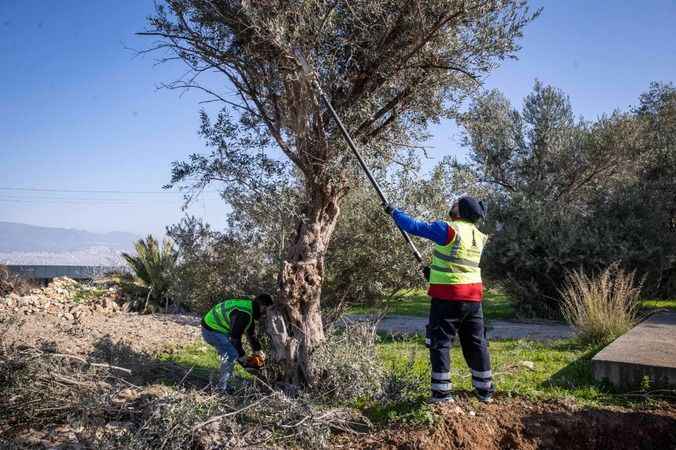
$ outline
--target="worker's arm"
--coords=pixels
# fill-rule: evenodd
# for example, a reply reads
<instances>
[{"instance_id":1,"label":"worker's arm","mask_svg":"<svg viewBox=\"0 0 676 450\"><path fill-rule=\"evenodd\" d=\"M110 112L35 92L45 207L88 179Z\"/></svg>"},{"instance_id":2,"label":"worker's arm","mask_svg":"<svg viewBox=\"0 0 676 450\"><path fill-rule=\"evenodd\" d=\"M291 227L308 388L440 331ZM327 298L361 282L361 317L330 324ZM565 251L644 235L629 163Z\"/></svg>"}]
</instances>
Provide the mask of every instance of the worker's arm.
<instances>
[{"instance_id":1,"label":"worker's arm","mask_svg":"<svg viewBox=\"0 0 676 450\"><path fill-rule=\"evenodd\" d=\"M393 209L391 214L396 224L403 230L408 233L431 240L440 245L446 245L453 240L455 233L453 229L447 223L443 221L425 222L417 220L409 216L404 212L398 209Z\"/></svg>"},{"instance_id":2,"label":"worker's arm","mask_svg":"<svg viewBox=\"0 0 676 450\"><path fill-rule=\"evenodd\" d=\"M262 348L257 336L255 329L255 323L253 320L246 332L248 341L251 346L253 352L260 352Z\"/></svg>"},{"instance_id":3,"label":"worker's arm","mask_svg":"<svg viewBox=\"0 0 676 450\"><path fill-rule=\"evenodd\" d=\"M250 315L242 311L234 310L230 315L231 324L230 325L230 341L237 351L239 357L246 356L242 345L242 337L250 320Z\"/></svg>"}]
</instances>

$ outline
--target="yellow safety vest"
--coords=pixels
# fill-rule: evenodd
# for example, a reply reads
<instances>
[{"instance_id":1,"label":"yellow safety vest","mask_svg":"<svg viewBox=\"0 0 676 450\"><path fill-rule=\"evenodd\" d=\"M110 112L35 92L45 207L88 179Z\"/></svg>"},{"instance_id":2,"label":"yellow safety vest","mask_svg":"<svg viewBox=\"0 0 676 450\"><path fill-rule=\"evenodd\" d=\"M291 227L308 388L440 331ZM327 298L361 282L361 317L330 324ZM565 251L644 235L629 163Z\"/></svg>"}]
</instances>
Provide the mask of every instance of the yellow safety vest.
<instances>
[{"instance_id":1,"label":"yellow safety vest","mask_svg":"<svg viewBox=\"0 0 676 450\"><path fill-rule=\"evenodd\" d=\"M488 237L479 231L473 223L462 220L447 222L450 227L456 232L452 241L446 245L436 245L433 255L430 270L430 284L443 285L448 285L482 283L481 270L479 266L482 252Z\"/></svg>"},{"instance_id":2,"label":"yellow safety vest","mask_svg":"<svg viewBox=\"0 0 676 450\"><path fill-rule=\"evenodd\" d=\"M249 316L249 321L245 329L248 329L253 319L253 302L249 299L228 299L214 306L204 317L204 322L212 329L229 335L231 330L230 323L230 315L235 310L241 311L247 313Z\"/></svg>"}]
</instances>

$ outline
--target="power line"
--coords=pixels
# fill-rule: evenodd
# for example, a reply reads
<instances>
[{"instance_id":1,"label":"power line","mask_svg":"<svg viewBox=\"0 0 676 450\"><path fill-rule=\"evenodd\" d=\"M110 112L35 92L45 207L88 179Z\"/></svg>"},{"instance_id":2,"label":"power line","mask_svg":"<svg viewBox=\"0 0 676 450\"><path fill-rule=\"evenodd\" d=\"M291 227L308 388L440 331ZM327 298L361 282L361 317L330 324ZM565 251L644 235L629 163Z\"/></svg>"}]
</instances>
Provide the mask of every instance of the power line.
<instances>
[{"instance_id":1,"label":"power line","mask_svg":"<svg viewBox=\"0 0 676 450\"><path fill-rule=\"evenodd\" d=\"M175 191L132 191L110 190L79 190L57 189L24 188L14 187L0 187L0 190L9 191L39 192L66 193L88 193L97 194L101 193L110 194L176 194L180 194L183 192Z\"/></svg>"}]
</instances>

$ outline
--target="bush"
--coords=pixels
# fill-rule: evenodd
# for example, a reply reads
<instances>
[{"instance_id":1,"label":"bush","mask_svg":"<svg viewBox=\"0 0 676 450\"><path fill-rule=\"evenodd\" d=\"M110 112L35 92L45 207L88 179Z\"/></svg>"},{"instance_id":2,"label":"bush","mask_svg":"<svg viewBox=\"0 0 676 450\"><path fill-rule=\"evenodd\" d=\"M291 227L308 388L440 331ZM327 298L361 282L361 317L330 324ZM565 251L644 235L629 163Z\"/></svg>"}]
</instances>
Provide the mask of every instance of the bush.
<instances>
[{"instance_id":1,"label":"bush","mask_svg":"<svg viewBox=\"0 0 676 450\"><path fill-rule=\"evenodd\" d=\"M319 371L318 383L312 389L314 397L325 402L351 402L361 398L370 397L377 394L381 389L384 378L384 368L377 354L376 345L377 334L373 323L358 323L349 325L342 329L332 329L327 331L327 340L313 353L313 363Z\"/></svg>"},{"instance_id":2,"label":"bush","mask_svg":"<svg viewBox=\"0 0 676 450\"><path fill-rule=\"evenodd\" d=\"M221 232L213 230L209 225L194 217L185 217L177 224L170 226L167 232L177 245L179 257L171 290L172 297L180 304L197 313L204 313L219 301L225 298L251 295L262 292L274 292L276 285L276 277L277 263L271 260L270 252L265 243L251 236L241 236L232 230Z\"/></svg>"},{"instance_id":3,"label":"bush","mask_svg":"<svg viewBox=\"0 0 676 450\"><path fill-rule=\"evenodd\" d=\"M26 295L36 286L28 280L10 272L6 266L0 264L0 297L3 297L13 293L20 295Z\"/></svg>"},{"instance_id":4,"label":"bush","mask_svg":"<svg viewBox=\"0 0 676 450\"><path fill-rule=\"evenodd\" d=\"M137 254L133 256L126 253L121 254L133 271L137 280L147 290L146 301L142 311L147 312L156 310L163 305L166 311L169 301L168 293L172 282L172 275L176 265L177 255L170 240L165 238L161 246L151 234L145 240L141 239L134 244Z\"/></svg>"},{"instance_id":5,"label":"bush","mask_svg":"<svg viewBox=\"0 0 676 450\"><path fill-rule=\"evenodd\" d=\"M570 324L574 327L581 342L587 344L603 345L607 344L627 331L635 324L639 305L638 301L642 283L635 284L635 272L626 272L617 265L612 265L604 271L596 276L589 276L583 270L573 271L567 274L565 287L561 290L563 315Z\"/></svg>"}]
</instances>

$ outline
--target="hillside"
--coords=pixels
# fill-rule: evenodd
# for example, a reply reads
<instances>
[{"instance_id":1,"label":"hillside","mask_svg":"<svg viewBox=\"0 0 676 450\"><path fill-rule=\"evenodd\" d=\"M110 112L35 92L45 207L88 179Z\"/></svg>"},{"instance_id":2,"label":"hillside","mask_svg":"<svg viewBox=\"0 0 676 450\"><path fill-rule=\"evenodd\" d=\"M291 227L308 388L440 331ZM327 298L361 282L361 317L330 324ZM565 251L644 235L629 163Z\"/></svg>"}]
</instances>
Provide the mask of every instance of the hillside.
<instances>
[{"instance_id":1,"label":"hillside","mask_svg":"<svg viewBox=\"0 0 676 450\"><path fill-rule=\"evenodd\" d=\"M53 264L76 265L115 265L120 262L120 252L132 250L134 240L139 239L135 234L123 232L95 233L82 230L47 227L8 222L0 222L0 263L9 264Z\"/></svg>"}]
</instances>

